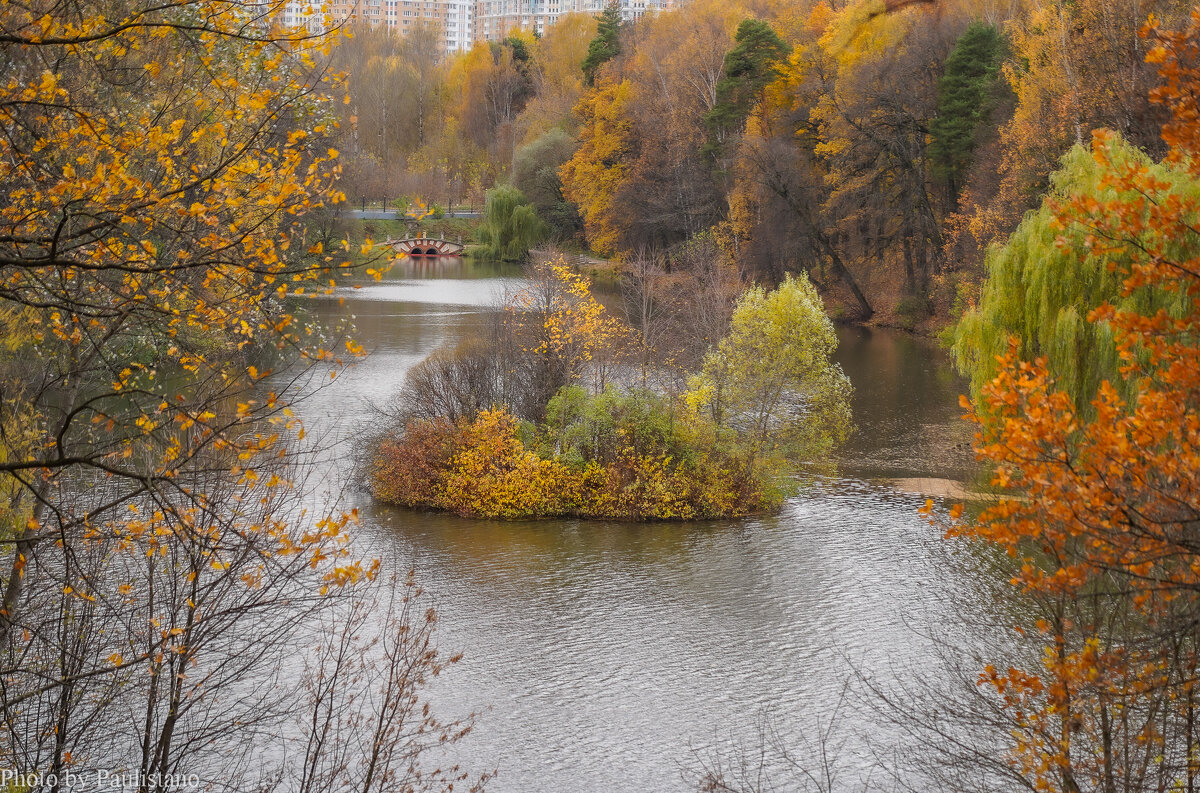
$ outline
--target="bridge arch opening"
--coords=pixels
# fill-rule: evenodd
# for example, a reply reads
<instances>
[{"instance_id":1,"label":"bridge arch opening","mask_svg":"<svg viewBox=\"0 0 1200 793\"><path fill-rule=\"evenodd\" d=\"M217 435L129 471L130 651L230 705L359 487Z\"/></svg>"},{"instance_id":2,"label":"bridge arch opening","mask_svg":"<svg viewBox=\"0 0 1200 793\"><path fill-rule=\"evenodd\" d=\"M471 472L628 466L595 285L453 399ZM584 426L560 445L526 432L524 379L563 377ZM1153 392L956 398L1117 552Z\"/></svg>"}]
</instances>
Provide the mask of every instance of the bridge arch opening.
<instances>
[{"instance_id":1,"label":"bridge arch opening","mask_svg":"<svg viewBox=\"0 0 1200 793\"><path fill-rule=\"evenodd\" d=\"M426 237L399 240L388 240L397 252L404 253L410 256L419 257L430 257L461 256L464 247L461 243L457 244L442 240L436 240Z\"/></svg>"}]
</instances>

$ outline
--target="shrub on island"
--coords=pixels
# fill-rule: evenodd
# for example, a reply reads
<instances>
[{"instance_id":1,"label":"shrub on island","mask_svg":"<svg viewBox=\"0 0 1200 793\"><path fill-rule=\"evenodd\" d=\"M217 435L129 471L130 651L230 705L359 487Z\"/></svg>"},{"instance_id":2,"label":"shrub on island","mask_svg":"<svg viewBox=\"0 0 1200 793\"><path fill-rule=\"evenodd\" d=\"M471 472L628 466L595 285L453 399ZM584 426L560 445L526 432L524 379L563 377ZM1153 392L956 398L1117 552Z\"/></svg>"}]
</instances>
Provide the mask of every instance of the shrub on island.
<instances>
[{"instance_id":1,"label":"shrub on island","mask_svg":"<svg viewBox=\"0 0 1200 793\"><path fill-rule=\"evenodd\" d=\"M412 370L400 395L399 422L377 447L371 463L370 486L378 499L401 506L446 511L468 517L513 519L563 517L641 521L729 518L776 511L796 486L792 471L795 461L817 462L850 432L849 381L830 357L837 339L815 290L805 277L789 278L775 290L748 289L730 314L725 337L712 348L684 393L665 394L648 388L613 385L629 367L621 358L636 332L608 316L591 295L585 280L561 263L535 267L530 286L510 297L490 334L438 352Z\"/></svg>"},{"instance_id":2,"label":"shrub on island","mask_svg":"<svg viewBox=\"0 0 1200 793\"><path fill-rule=\"evenodd\" d=\"M441 510L469 517L514 519L556 517L642 521L703 519L744 516L776 510L786 494L786 483L777 476L778 470L744 455L737 447L720 445L717 431L705 421L685 422L657 396L641 393L622 394L611 388L598 395L589 395L579 387L567 387L550 402L547 422L537 427L519 421L503 408L482 411L472 420L427 419L410 422L399 438L382 442L372 472L373 492L378 499L407 507Z\"/></svg>"}]
</instances>

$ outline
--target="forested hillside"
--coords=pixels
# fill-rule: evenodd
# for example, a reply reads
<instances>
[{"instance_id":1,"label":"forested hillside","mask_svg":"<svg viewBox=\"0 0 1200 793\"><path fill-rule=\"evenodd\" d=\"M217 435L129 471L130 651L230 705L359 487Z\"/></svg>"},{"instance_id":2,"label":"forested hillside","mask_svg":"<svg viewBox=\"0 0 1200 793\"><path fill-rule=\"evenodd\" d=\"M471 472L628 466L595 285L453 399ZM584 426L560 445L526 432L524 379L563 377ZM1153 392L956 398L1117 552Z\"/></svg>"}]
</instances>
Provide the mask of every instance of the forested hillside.
<instances>
[{"instance_id":1,"label":"forested hillside","mask_svg":"<svg viewBox=\"0 0 1200 793\"><path fill-rule=\"evenodd\" d=\"M336 66L351 75L340 131L350 200L412 197L431 203L482 203L486 189L510 183L526 194L558 243L625 260L648 251L668 253L696 237L707 236L752 279L775 284L789 272L808 271L835 317L931 328L946 324L977 298L986 248L1009 237L1026 212L1039 206L1061 159L1073 145L1089 143L1093 128L1109 128L1155 159L1165 152L1158 131L1164 117L1147 100L1154 78L1139 31L1151 16L1166 27L1181 25L1189 6L1178 0L1099 0L1090 3L957 0L900 4L888 14L882 2L694 1L680 10L622 24L618 16L566 15L541 38L522 32L453 57L443 56L427 30L400 39L382 31L358 30L335 53Z\"/></svg>"}]
</instances>

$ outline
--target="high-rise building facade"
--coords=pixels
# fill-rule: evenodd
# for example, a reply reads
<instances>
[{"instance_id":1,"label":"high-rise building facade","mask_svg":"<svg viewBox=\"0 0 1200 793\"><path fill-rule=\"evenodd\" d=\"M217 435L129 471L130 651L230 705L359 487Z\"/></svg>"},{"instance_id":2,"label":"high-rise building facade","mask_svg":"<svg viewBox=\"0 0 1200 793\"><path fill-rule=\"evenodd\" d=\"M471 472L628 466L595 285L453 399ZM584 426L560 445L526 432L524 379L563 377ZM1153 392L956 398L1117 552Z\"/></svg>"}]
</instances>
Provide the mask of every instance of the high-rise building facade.
<instances>
[{"instance_id":1,"label":"high-rise building facade","mask_svg":"<svg viewBox=\"0 0 1200 793\"><path fill-rule=\"evenodd\" d=\"M442 29L445 36L448 52L455 52L470 49L474 41L474 14L475 0L441 0L443 19Z\"/></svg>"},{"instance_id":2,"label":"high-rise building facade","mask_svg":"<svg viewBox=\"0 0 1200 793\"><path fill-rule=\"evenodd\" d=\"M326 25L326 16L339 23L353 17L374 26L381 26L402 35L422 24L433 24L444 41L446 52L451 53L469 49L475 40L473 21L475 0L332 0L324 7L318 2L305 2L301 0L290 0L283 9L281 22L290 27L303 27L318 33Z\"/></svg>"},{"instance_id":3,"label":"high-rise building facade","mask_svg":"<svg viewBox=\"0 0 1200 793\"><path fill-rule=\"evenodd\" d=\"M477 41L499 41L516 29L531 30L541 35L563 15L572 12L599 14L609 5L610 0L331 0L324 9L320 3L289 0L282 14L283 25L302 27L318 32L324 28L327 14L340 23L352 15L373 26L383 26L403 35L421 23L435 23L440 29L448 53L467 50ZM673 9L687 0L617 0L623 21L635 21L646 14Z\"/></svg>"},{"instance_id":4,"label":"high-rise building facade","mask_svg":"<svg viewBox=\"0 0 1200 793\"><path fill-rule=\"evenodd\" d=\"M474 31L476 39L492 41L504 39L513 29L524 29L533 31L541 35L563 15L572 12L599 14L609 5L610 0L479 0L475 5ZM617 0L623 21L633 21L646 14L669 9L681 4L681 0Z\"/></svg>"}]
</instances>

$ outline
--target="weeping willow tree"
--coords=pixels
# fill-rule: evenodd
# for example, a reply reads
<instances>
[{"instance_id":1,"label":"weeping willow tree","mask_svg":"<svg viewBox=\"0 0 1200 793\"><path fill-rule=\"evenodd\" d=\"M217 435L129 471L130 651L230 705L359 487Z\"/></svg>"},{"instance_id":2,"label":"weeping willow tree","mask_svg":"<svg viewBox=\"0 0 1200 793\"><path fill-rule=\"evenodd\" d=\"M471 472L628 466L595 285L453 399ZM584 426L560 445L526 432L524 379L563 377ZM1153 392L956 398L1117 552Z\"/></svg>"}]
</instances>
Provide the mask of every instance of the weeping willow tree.
<instances>
[{"instance_id":1,"label":"weeping willow tree","mask_svg":"<svg viewBox=\"0 0 1200 793\"><path fill-rule=\"evenodd\" d=\"M1139 206L1136 196L1120 195L1109 186L1090 151L1078 144L1065 157L1052 179L1052 189L1040 209L1030 212L1004 245L991 248L986 259L987 277L979 304L963 316L955 330L954 352L959 369L971 378L974 397L996 373L996 357L1007 350L1010 338L1016 338L1022 358L1046 357L1051 372L1085 415L1101 381L1111 381L1129 398L1132 390L1119 373L1120 362L1109 325L1088 320L1091 311L1105 302L1149 316L1162 309L1178 317L1188 296L1143 288L1123 295L1122 279L1109 265L1125 254L1110 254L1103 239L1087 246L1088 227L1077 223L1064 228L1054 206L1067 196L1088 196L1095 200L1095 212L1102 213L1116 199L1136 202L1122 206ZM1167 186L1170 195L1197 195L1200 185L1184 171L1161 164L1152 166L1151 172ZM1152 229L1143 227L1139 243L1170 248L1180 262L1194 259L1200 250L1178 250L1196 237L1192 234L1179 241L1167 241ZM1119 165L1150 162L1144 153L1119 137L1114 144L1114 159ZM1097 252L1081 256L1080 251L1091 249Z\"/></svg>"},{"instance_id":2,"label":"weeping willow tree","mask_svg":"<svg viewBox=\"0 0 1200 793\"><path fill-rule=\"evenodd\" d=\"M544 238L547 232L545 224L539 218L533 205L529 203L521 191L511 186L499 186L487 192L483 221L479 234L482 255L489 259L507 261L520 261L526 257L530 249Z\"/></svg>"}]
</instances>

